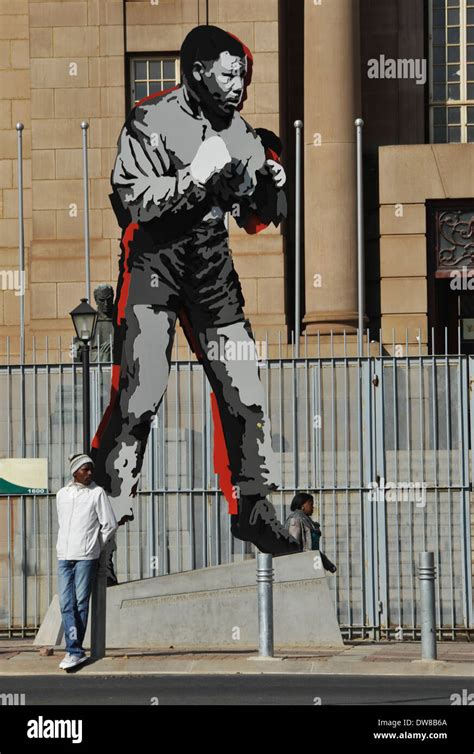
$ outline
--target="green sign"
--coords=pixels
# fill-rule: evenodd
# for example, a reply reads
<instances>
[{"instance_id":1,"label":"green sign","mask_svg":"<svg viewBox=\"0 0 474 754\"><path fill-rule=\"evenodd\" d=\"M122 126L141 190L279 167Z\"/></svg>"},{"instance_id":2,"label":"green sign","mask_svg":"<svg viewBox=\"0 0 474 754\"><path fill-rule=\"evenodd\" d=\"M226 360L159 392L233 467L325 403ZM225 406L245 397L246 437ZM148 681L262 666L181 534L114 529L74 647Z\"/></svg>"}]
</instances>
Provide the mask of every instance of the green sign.
<instances>
[{"instance_id":1,"label":"green sign","mask_svg":"<svg viewBox=\"0 0 474 754\"><path fill-rule=\"evenodd\" d=\"M27 495L44 494L48 492L48 459L44 458L36 459L11 458L9 459L0 459L0 495Z\"/></svg>"}]
</instances>

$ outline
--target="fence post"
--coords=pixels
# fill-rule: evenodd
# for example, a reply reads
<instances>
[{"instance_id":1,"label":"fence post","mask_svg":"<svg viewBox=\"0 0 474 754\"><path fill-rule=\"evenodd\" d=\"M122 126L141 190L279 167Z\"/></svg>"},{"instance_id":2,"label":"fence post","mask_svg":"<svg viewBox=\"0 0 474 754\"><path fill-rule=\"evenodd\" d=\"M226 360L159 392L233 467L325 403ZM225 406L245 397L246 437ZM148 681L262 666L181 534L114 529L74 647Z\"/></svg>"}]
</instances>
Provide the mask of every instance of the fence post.
<instances>
[{"instance_id":1,"label":"fence post","mask_svg":"<svg viewBox=\"0 0 474 754\"><path fill-rule=\"evenodd\" d=\"M419 555L419 573L420 589L421 611L421 638L422 660L437 660L436 635L435 610L435 586L436 570L434 564L434 552L422 551Z\"/></svg>"},{"instance_id":2,"label":"fence post","mask_svg":"<svg viewBox=\"0 0 474 754\"><path fill-rule=\"evenodd\" d=\"M107 563L107 547L102 550L100 556L97 571L96 578L94 579L91 598L91 657L94 659L100 659L106 656L106 617Z\"/></svg>"}]
</instances>

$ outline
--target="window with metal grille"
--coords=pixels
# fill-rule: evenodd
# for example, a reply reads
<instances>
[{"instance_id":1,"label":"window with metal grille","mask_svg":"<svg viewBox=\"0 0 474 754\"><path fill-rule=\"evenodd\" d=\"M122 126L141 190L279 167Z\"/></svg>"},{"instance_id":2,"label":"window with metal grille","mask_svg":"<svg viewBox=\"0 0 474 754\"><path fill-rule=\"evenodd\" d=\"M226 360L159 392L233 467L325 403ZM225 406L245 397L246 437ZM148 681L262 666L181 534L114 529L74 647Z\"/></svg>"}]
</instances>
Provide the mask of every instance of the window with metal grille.
<instances>
[{"instance_id":1,"label":"window with metal grille","mask_svg":"<svg viewBox=\"0 0 474 754\"><path fill-rule=\"evenodd\" d=\"M180 67L178 55L167 55L165 56L135 56L130 58L130 102L131 106L145 97L171 88L180 83Z\"/></svg>"},{"instance_id":2,"label":"window with metal grille","mask_svg":"<svg viewBox=\"0 0 474 754\"><path fill-rule=\"evenodd\" d=\"M430 123L431 143L457 143L474 142L474 0L429 0L430 42Z\"/></svg>"}]
</instances>

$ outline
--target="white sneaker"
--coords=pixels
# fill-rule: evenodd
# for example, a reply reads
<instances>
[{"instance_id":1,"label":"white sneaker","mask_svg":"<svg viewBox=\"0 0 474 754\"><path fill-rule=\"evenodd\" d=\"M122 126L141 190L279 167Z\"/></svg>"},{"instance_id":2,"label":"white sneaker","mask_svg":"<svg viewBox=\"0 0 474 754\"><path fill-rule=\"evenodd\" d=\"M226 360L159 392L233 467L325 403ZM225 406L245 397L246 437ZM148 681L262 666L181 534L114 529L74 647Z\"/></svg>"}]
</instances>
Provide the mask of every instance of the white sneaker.
<instances>
[{"instance_id":1,"label":"white sneaker","mask_svg":"<svg viewBox=\"0 0 474 754\"><path fill-rule=\"evenodd\" d=\"M81 664L87 660L87 656L85 654L81 656L71 654L67 653L64 658L58 666L62 669L68 670Z\"/></svg>"},{"instance_id":2,"label":"white sneaker","mask_svg":"<svg viewBox=\"0 0 474 754\"><path fill-rule=\"evenodd\" d=\"M63 659L59 664L59 668L64 669L68 664L72 656L71 654L67 653L66 654Z\"/></svg>"}]
</instances>

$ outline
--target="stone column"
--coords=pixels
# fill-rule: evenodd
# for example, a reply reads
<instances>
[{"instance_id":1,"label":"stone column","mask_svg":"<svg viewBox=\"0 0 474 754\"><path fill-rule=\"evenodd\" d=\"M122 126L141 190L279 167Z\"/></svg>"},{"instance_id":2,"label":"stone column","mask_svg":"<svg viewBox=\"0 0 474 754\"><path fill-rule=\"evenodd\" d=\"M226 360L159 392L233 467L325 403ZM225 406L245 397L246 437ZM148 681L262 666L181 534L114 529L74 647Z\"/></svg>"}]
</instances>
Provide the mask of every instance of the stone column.
<instances>
[{"instance_id":1,"label":"stone column","mask_svg":"<svg viewBox=\"0 0 474 754\"><path fill-rule=\"evenodd\" d=\"M304 24L305 105L304 110L305 210L305 271L306 313L303 321L308 335L333 332L340 335L345 329L348 335L357 331L357 263L355 118L361 116L360 78L359 0L321 0L320 4L306 0Z\"/></svg>"}]
</instances>

